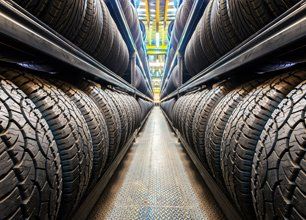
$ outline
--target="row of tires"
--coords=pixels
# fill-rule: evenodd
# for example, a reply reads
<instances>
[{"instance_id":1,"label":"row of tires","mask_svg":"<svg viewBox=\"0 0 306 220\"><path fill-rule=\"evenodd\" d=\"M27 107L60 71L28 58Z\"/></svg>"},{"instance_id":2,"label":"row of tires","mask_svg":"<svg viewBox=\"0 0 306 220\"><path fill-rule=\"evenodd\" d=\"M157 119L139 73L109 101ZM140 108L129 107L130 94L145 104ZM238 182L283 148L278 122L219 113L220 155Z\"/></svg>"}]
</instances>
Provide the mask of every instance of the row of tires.
<instances>
[{"instance_id":1,"label":"row of tires","mask_svg":"<svg viewBox=\"0 0 306 220\"><path fill-rule=\"evenodd\" d=\"M104 1L100 0L43 0L39 1L35 0L13 0L18 4L51 28L60 34L103 64L117 74L121 76L126 72L129 64L129 52L125 42L122 37Z\"/></svg>"},{"instance_id":2,"label":"row of tires","mask_svg":"<svg viewBox=\"0 0 306 220\"><path fill-rule=\"evenodd\" d=\"M177 10L175 19L173 25L169 27L171 31L170 35L170 44L169 42L170 47L168 52L165 67L165 71L163 72L167 73L170 69L171 65L172 62L180 40L185 27L185 25L190 14L192 7L194 3L194 0L184 0ZM168 76L164 75L164 80L166 76L167 77Z\"/></svg>"},{"instance_id":3,"label":"row of tires","mask_svg":"<svg viewBox=\"0 0 306 220\"><path fill-rule=\"evenodd\" d=\"M84 197L93 188L104 172L109 167L116 156L138 127L148 112L151 105L140 100L140 105L134 97L127 94L103 88L98 84L90 81L84 80L73 85L60 80L51 79L20 70L1 68L0 73L0 173L0 219L54 219L59 218L68 219Z\"/></svg>"},{"instance_id":4,"label":"row of tires","mask_svg":"<svg viewBox=\"0 0 306 220\"><path fill-rule=\"evenodd\" d=\"M193 34L186 48L184 57L186 66L188 73L192 76L197 74L210 64L212 63L228 52L253 34L297 3L300 0L218 0L210 0L210 1Z\"/></svg>"},{"instance_id":5,"label":"row of tires","mask_svg":"<svg viewBox=\"0 0 306 220\"><path fill-rule=\"evenodd\" d=\"M263 78L241 83L224 82L213 87L181 96L177 101L170 100L162 105L170 119L188 144L196 153L203 164L236 205L245 219L273 219L306 219L306 193L305 189L306 171L306 71L300 69L280 73L276 76Z\"/></svg>"},{"instance_id":6,"label":"row of tires","mask_svg":"<svg viewBox=\"0 0 306 220\"><path fill-rule=\"evenodd\" d=\"M137 12L131 1L127 0L120 0L121 7L126 19L128 25L135 43L138 53L146 76L150 81L151 77L148 62L147 55L144 47L145 47L144 43L145 33L141 30L141 26L145 32L145 28L144 24L139 21ZM134 77L135 81L135 87L140 91L149 96L150 96L150 92L149 89L146 84L145 78L139 66L137 64L135 73L132 73L136 76Z\"/></svg>"}]
</instances>

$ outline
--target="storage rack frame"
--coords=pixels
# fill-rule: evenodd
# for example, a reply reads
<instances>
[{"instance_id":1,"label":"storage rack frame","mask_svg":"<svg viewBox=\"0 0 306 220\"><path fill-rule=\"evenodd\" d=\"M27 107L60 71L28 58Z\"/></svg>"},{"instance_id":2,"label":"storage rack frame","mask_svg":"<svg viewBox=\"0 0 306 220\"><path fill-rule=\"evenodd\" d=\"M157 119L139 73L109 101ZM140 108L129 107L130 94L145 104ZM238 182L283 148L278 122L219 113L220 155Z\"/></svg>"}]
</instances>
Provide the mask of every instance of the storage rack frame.
<instances>
[{"instance_id":1,"label":"storage rack frame","mask_svg":"<svg viewBox=\"0 0 306 220\"><path fill-rule=\"evenodd\" d=\"M273 64L275 57L282 59L290 54L290 60L279 66L276 64L271 70L271 72L284 69L291 68L296 65L306 65L305 49L306 45L306 0L302 0L281 16L266 26L208 67L175 90L162 99L161 103L171 99L176 99L185 94L195 92L209 86L213 83L224 80L229 77L250 77L250 74L240 75L244 70L255 67L262 64L266 65ZM214 179L203 165L197 156L177 129L176 129L164 110L162 111L167 120L169 125L175 133L179 140L202 177L203 181L209 189L225 215L229 219L242 219L242 217L232 201L222 188L219 187ZM168 73L178 64L180 73L180 79L183 75L183 58L184 51L190 39L199 19L197 13L207 5L206 1L197 0L194 4L192 12L188 19L180 42ZM165 89L171 74L168 74L162 85L162 89ZM264 72L253 73L251 74L262 74Z\"/></svg>"},{"instance_id":2,"label":"storage rack frame","mask_svg":"<svg viewBox=\"0 0 306 220\"><path fill-rule=\"evenodd\" d=\"M161 102L177 97L187 92L204 86L208 83L217 79L221 79L227 76L233 76L235 75L234 71L239 72L239 70L255 64L264 58L268 60L273 58L280 49L292 46L297 42L300 41L306 42L306 1L302 0L281 16L266 26L246 40L195 76L190 79L176 90L172 92L161 100ZM176 53L173 59L171 67L168 72L170 73L177 61L177 58L182 56L196 26L198 18L198 14L197 13L200 7L206 7L202 0L197 0L194 4L192 12L188 19L180 42ZM169 73L161 88L165 89L170 76ZM180 75L183 75L183 68L180 68ZM293 67L290 65L286 66L281 68L288 68Z\"/></svg>"},{"instance_id":3,"label":"storage rack frame","mask_svg":"<svg viewBox=\"0 0 306 220\"><path fill-rule=\"evenodd\" d=\"M64 70L70 69L83 74L100 82L104 85L110 86L114 89L128 93L136 98L141 98L153 103L152 99L139 91L133 86L100 63L44 24L10 0L0 1L0 63L5 64L12 64L22 67L26 65L31 65L43 72L52 76L50 73L59 71L65 76ZM74 216L77 219L86 219L92 209L107 185L115 171L145 123L150 113L150 111L146 116L141 125L133 134L120 151L110 166L105 172L96 185L82 201ZM125 22L117 26L123 32L128 32L129 30ZM136 47L131 37L127 42L128 49ZM125 19L121 10L119 16L117 13L117 18L121 16L121 21Z\"/></svg>"},{"instance_id":4,"label":"storage rack frame","mask_svg":"<svg viewBox=\"0 0 306 220\"><path fill-rule=\"evenodd\" d=\"M152 102L153 100L138 90L130 84L90 56L86 53L58 34L46 25L41 22L29 13L24 10L15 3L10 0L0 1L0 46L11 49L10 53L17 57L22 57L29 56L34 58L43 57L48 60L53 64L47 63L43 63L39 68L43 70L53 68L55 63L58 68L55 70L60 70L70 68L77 70L88 76L94 77L105 84L107 84L133 95L147 100ZM8 60L7 57L0 52L0 61L3 62L14 63L20 65L25 65L22 61ZM130 41L127 41L128 48L131 48ZM125 26L126 31L129 28Z\"/></svg>"}]
</instances>

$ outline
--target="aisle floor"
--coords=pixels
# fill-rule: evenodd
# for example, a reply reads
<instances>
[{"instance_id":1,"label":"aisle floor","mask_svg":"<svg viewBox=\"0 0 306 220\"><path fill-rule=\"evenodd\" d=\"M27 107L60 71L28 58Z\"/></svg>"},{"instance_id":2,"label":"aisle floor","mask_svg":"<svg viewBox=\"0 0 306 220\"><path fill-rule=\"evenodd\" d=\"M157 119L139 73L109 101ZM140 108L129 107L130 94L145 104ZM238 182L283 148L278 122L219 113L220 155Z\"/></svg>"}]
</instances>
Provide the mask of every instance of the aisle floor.
<instances>
[{"instance_id":1,"label":"aisle floor","mask_svg":"<svg viewBox=\"0 0 306 220\"><path fill-rule=\"evenodd\" d=\"M90 215L88 219L214 219L224 219L222 212L216 203L214 199L204 184L186 153L179 143L159 108L155 106L143 129L116 172L114 176Z\"/></svg>"}]
</instances>

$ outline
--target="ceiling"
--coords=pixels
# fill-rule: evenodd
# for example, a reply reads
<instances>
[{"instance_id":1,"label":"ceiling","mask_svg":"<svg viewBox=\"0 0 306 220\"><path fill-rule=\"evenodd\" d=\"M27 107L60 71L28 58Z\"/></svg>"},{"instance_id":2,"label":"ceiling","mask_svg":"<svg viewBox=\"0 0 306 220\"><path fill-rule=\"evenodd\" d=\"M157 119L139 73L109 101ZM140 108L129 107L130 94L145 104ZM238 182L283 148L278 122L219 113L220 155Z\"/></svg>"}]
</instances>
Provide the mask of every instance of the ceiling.
<instances>
[{"instance_id":1,"label":"ceiling","mask_svg":"<svg viewBox=\"0 0 306 220\"><path fill-rule=\"evenodd\" d=\"M139 6L137 10L138 12L139 19L143 22L146 27L146 33L147 37L146 39L147 51L148 55L165 55L167 50L167 42L168 44L167 36L169 23L175 19L175 15L176 11L175 2L178 0L139 0Z\"/></svg>"}]
</instances>

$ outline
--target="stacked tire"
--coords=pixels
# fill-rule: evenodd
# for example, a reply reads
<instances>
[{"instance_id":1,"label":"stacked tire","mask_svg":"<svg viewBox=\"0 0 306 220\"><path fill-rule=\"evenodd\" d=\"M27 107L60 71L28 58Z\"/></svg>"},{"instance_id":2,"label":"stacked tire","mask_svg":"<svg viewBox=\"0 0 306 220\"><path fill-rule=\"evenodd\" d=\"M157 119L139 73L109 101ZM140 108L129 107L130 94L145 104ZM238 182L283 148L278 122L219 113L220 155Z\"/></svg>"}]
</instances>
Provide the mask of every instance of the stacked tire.
<instances>
[{"instance_id":1,"label":"stacked tire","mask_svg":"<svg viewBox=\"0 0 306 220\"><path fill-rule=\"evenodd\" d=\"M181 38L183 32L188 18L192 8L194 1L195 0L184 0L178 9L176 13L176 17L173 24L173 27L171 27L170 45L169 52L167 56L165 67L165 71L164 80L167 75L166 75L169 71L179 42Z\"/></svg>"},{"instance_id":2,"label":"stacked tire","mask_svg":"<svg viewBox=\"0 0 306 220\"><path fill-rule=\"evenodd\" d=\"M179 98L172 109L172 123L178 130L183 138L194 151L216 182L232 200L240 211L244 219L271 219L285 218L290 219L304 219L306 215L305 207L306 199L305 185L306 137L306 101L305 97L306 91L306 71L302 69L284 71L276 76L270 76L246 82L239 85L228 83L223 83L208 89L187 94Z\"/></svg>"},{"instance_id":3,"label":"stacked tire","mask_svg":"<svg viewBox=\"0 0 306 220\"><path fill-rule=\"evenodd\" d=\"M120 76L124 75L129 65L129 52L127 47L104 1L96 0L89 0L85 1L81 0L69 0L65 1L57 0L46 0L42 1L26 0L13 0L19 5L24 8L54 30L76 45Z\"/></svg>"},{"instance_id":4,"label":"stacked tire","mask_svg":"<svg viewBox=\"0 0 306 220\"><path fill-rule=\"evenodd\" d=\"M185 64L189 74L193 76L197 74L225 54L259 30L278 16L283 13L299 1L297 0L288 0L284 1L270 0L257 0L253 1L245 0L211 0L208 4L203 15L200 20L185 50Z\"/></svg>"},{"instance_id":5,"label":"stacked tire","mask_svg":"<svg viewBox=\"0 0 306 220\"><path fill-rule=\"evenodd\" d=\"M146 26L142 25L143 29L143 32L141 29L141 24L138 18L138 15L136 10L131 1L127 0L120 0L121 7L126 19L128 25L137 48L139 56L143 66L146 77L150 80L151 78L150 72L147 59L147 56L144 44L145 34L145 27Z\"/></svg>"},{"instance_id":6,"label":"stacked tire","mask_svg":"<svg viewBox=\"0 0 306 220\"><path fill-rule=\"evenodd\" d=\"M149 105L146 101L142 108L135 98L125 93L103 88L99 84L86 80L72 84L56 79L47 78L23 70L0 68L0 109L1 113L0 128L0 163L2 168L0 172L0 197L1 201L0 210L0 219L14 218L19 219L31 218L44 219L69 219L82 200L96 184L124 146L131 138L142 122L141 115L147 110Z\"/></svg>"},{"instance_id":7,"label":"stacked tire","mask_svg":"<svg viewBox=\"0 0 306 220\"><path fill-rule=\"evenodd\" d=\"M140 118L140 121L144 120L150 111L153 107L154 105L153 103L143 99L140 98L137 100L140 107L140 109L138 109L139 114Z\"/></svg>"}]
</instances>

